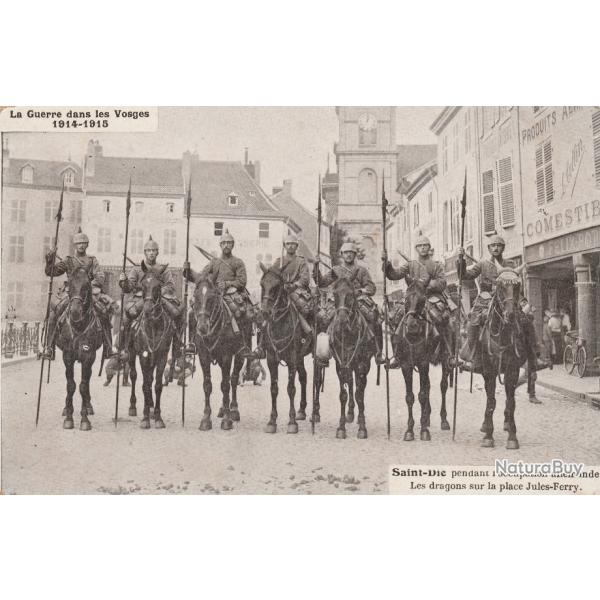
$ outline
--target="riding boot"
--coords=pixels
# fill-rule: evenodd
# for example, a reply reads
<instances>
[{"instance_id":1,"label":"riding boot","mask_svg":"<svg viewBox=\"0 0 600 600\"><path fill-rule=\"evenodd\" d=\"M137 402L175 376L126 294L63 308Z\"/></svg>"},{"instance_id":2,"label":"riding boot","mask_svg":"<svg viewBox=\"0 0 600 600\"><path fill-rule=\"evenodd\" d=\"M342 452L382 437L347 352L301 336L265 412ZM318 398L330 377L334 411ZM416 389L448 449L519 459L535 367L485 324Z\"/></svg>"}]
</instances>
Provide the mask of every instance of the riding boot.
<instances>
[{"instance_id":1,"label":"riding boot","mask_svg":"<svg viewBox=\"0 0 600 600\"><path fill-rule=\"evenodd\" d=\"M463 368L468 371L471 371L477 368L476 359L476 350L479 339L479 326L469 322L467 326L467 345L461 349L460 358L464 360Z\"/></svg>"},{"instance_id":2,"label":"riding boot","mask_svg":"<svg viewBox=\"0 0 600 600\"><path fill-rule=\"evenodd\" d=\"M382 357L383 341L382 325L377 321L374 326L374 340L376 348L376 352L375 359L376 364L385 364L385 358Z\"/></svg>"},{"instance_id":3,"label":"riding boot","mask_svg":"<svg viewBox=\"0 0 600 600\"><path fill-rule=\"evenodd\" d=\"M248 356L248 358L255 359L265 359L266 353L263 347L263 334L260 330L257 335L257 346L254 351L251 352Z\"/></svg>"},{"instance_id":4,"label":"riding boot","mask_svg":"<svg viewBox=\"0 0 600 600\"><path fill-rule=\"evenodd\" d=\"M55 345L56 325L57 317L55 311L51 309L47 325L46 343L42 351L41 356L48 360L54 360L55 354Z\"/></svg>"},{"instance_id":5,"label":"riding boot","mask_svg":"<svg viewBox=\"0 0 600 600\"><path fill-rule=\"evenodd\" d=\"M111 326L110 321L102 320L103 342L103 355L105 359L109 359L117 355L118 351L113 347Z\"/></svg>"},{"instance_id":6,"label":"riding boot","mask_svg":"<svg viewBox=\"0 0 600 600\"><path fill-rule=\"evenodd\" d=\"M129 359L129 350L131 321L129 318L125 318L122 327L122 339L119 340L119 346L121 350L119 357L119 360L126 363Z\"/></svg>"}]
</instances>

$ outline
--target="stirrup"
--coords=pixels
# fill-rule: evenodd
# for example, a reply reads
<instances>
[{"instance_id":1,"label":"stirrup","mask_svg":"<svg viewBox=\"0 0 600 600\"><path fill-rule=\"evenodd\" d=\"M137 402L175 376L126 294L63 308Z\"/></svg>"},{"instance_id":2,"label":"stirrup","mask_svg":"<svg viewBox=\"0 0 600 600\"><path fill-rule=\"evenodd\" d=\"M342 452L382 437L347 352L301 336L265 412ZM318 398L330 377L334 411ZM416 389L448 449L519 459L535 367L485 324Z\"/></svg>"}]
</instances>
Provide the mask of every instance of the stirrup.
<instances>
[{"instance_id":1,"label":"stirrup","mask_svg":"<svg viewBox=\"0 0 600 600\"><path fill-rule=\"evenodd\" d=\"M40 354L40 358L43 358L42 357L46 360L51 361L55 360L55 354L54 349L50 346L45 347Z\"/></svg>"}]
</instances>

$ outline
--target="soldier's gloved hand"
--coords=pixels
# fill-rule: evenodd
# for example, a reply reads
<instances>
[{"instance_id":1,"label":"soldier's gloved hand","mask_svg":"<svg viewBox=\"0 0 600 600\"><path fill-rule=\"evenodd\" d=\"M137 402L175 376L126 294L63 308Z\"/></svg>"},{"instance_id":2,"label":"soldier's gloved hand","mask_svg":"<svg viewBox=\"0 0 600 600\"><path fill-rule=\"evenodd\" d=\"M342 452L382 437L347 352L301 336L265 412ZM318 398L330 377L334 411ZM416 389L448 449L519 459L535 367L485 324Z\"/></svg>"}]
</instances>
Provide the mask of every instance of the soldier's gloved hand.
<instances>
[{"instance_id":1,"label":"soldier's gloved hand","mask_svg":"<svg viewBox=\"0 0 600 600\"><path fill-rule=\"evenodd\" d=\"M459 278L463 278L466 271L466 266L467 268L465 257L461 254L457 257L456 263L457 273Z\"/></svg>"},{"instance_id":2,"label":"soldier's gloved hand","mask_svg":"<svg viewBox=\"0 0 600 600\"><path fill-rule=\"evenodd\" d=\"M189 261L184 261L183 268L183 277L187 279L191 279L191 269Z\"/></svg>"},{"instance_id":3,"label":"soldier's gloved hand","mask_svg":"<svg viewBox=\"0 0 600 600\"><path fill-rule=\"evenodd\" d=\"M126 278L127 280L125 273L120 273L119 276L118 282L121 289L125 289L126 283Z\"/></svg>"},{"instance_id":4,"label":"soldier's gloved hand","mask_svg":"<svg viewBox=\"0 0 600 600\"><path fill-rule=\"evenodd\" d=\"M56 249L52 249L48 251L45 257L47 263L52 263L56 254Z\"/></svg>"}]
</instances>

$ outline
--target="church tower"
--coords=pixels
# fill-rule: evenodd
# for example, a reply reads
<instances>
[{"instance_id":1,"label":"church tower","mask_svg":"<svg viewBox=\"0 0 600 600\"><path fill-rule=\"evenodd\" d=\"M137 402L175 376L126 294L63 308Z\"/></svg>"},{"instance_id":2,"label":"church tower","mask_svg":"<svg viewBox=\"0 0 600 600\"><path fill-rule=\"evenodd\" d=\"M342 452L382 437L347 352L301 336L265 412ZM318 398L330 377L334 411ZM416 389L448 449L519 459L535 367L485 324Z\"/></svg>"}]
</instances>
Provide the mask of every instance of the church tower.
<instances>
[{"instance_id":1,"label":"church tower","mask_svg":"<svg viewBox=\"0 0 600 600\"><path fill-rule=\"evenodd\" d=\"M396 142L396 120L395 107L337 107L336 111L339 123L339 140L335 147L335 151L339 181L339 194L335 219L336 226L344 232L344 237L353 239L360 244L365 252L364 264L369 270L380 292L382 283L381 261L380 257L383 246L382 240L381 219L382 178L384 178L386 196L390 204L395 201L396 195L398 150Z\"/></svg>"}]
</instances>

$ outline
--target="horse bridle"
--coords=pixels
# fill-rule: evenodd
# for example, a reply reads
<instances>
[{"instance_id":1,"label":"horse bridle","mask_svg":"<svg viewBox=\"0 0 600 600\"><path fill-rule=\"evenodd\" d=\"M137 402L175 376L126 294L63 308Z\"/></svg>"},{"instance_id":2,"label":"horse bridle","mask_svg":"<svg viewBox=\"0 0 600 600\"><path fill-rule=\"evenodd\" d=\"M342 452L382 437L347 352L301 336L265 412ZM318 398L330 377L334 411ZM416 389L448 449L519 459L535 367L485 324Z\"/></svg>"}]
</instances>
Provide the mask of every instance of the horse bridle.
<instances>
[{"instance_id":1,"label":"horse bridle","mask_svg":"<svg viewBox=\"0 0 600 600\"><path fill-rule=\"evenodd\" d=\"M225 326L225 321L222 317L223 313L226 309L224 307L225 300L221 297L217 297L217 300L209 316L205 308L202 305L198 314L192 307L196 321L195 333L203 340L207 339L216 334L216 339L213 345L205 344L211 354L219 342L221 334ZM208 333L204 334L198 329L199 325L199 321L198 317L202 316L206 317L208 315L209 326L215 317L215 323L213 327L209 327ZM216 331L220 325L219 332ZM218 310L218 314L214 315Z\"/></svg>"}]
</instances>

